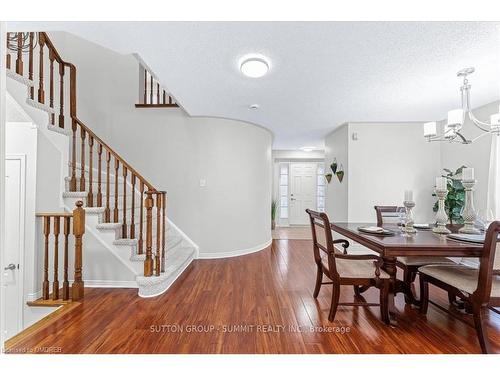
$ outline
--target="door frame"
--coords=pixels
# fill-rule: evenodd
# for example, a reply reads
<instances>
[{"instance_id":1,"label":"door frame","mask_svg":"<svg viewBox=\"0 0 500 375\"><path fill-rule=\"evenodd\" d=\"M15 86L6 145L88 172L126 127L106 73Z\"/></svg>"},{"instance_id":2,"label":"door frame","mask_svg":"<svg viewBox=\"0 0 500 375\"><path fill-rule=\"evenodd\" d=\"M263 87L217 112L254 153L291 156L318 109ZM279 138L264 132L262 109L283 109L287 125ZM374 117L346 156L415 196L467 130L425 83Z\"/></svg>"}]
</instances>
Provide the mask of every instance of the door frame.
<instances>
[{"instance_id":1,"label":"door frame","mask_svg":"<svg viewBox=\"0 0 500 375\"><path fill-rule=\"evenodd\" d=\"M307 161L290 161L289 163L288 180L288 208L289 212L288 219L289 226L306 226L308 225L307 221L305 224L292 224L290 220L291 214L290 203L291 205L291 185L292 175L291 170L292 172L292 166L295 164L312 164L316 165L316 167L314 172L315 192L314 190L315 204L315 210L317 207L317 189L318 185L317 180L317 166L319 162L306 160Z\"/></svg>"},{"instance_id":2,"label":"door frame","mask_svg":"<svg viewBox=\"0 0 500 375\"><path fill-rule=\"evenodd\" d=\"M18 314L18 331L20 332L24 327L24 282L25 276L24 272L25 258L25 244L26 230L25 226L26 216L26 154L5 154L5 163L9 160L19 160L21 168L20 205L20 235L19 264L18 273L19 277L18 294L18 298L17 302L19 307ZM3 330L8 328L4 326L6 322L5 321L1 322L3 327L2 334L3 337ZM4 312L6 308L6 300L2 307L2 312ZM3 314L4 320L7 314ZM5 246L2 251L6 252ZM3 255L3 259L5 259L5 252ZM7 215L5 211L3 215ZM4 286L2 281L2 283L2 289Z\"/></svg>"}]
</instances>

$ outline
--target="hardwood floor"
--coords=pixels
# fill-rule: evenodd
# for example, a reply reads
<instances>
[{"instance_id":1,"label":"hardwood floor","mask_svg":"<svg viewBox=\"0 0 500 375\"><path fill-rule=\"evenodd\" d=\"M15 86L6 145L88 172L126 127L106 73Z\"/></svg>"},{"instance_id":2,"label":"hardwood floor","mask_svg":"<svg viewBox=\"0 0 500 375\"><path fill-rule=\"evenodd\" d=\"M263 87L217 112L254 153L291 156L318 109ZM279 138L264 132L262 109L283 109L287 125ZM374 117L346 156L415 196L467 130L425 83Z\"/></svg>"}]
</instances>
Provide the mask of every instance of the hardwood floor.
<instances>
[{"instance_id":1,"label":"hardwood floor","mask_svg":"<svg viewBox=\"0 0 500 375\"><path fill-rule=\"evenodd\" d=\"M302 240L307 239L312 240L312 235L310 226L295 226L291 227L278 227L272 231L272 238L278 240Z\"/></svg>"},{"instance_id":2,"label":"hardwood floor","mask_svg":"<svg viewBox=\"0 0 500 375\"><path fill-rule=\"evenodd\" d=\"M60 353L480 353L474 329L431 305L427 317L405 306L402 295L397 297L398 327L388 327L379 320L379 307L340 307L333 324L327 320L331 289L329 285L323 286L317 301L312 296L315 274L311 240L274 240L272 246L260 252L245 256L218 260L197 260L163 296L147 299L137 298L137 291L132 289L87 289L83 303L48 326L15 344L10 350L14 352L39 351L49 347ZM489 311L488 330L493 350L500 353L500 316ZM354 299L352 288L342 287L341 302ZM431 289L431 298L445 305L446 297L436 289ZM373 289L365 293L368 301L377 301L377 291ZM238 328L241 332L224 332ZM207 332L192 332L199 329Z\"/></svg>"}]
</instances>

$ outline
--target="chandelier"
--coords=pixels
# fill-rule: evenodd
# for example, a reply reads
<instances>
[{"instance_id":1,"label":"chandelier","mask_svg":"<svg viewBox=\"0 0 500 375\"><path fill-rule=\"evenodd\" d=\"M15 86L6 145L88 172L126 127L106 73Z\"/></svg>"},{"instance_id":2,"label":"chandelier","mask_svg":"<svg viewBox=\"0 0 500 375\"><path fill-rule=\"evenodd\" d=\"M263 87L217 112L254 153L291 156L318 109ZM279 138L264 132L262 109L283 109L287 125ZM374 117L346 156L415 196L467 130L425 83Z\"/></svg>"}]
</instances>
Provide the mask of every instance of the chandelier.
<instances>
[{"instance_id":1,"label":"chandelier","mask_svg":"<svg viewBox=\"0 0 500 375\"><path fill-rule=\"evenodd\" d=\"M8 32L7 35L7 46L8 50L16 52L20 50L24 54L29 53L30 49L32 50L36 47L37 43L37 39L34 35L34 33L26 32ZM32 44L32 46L29 45Z\"/></svg>"},{"instance_id":2,"label":"chandelier","mask_svg":"<svg viewBox=\"0 0 500 375\"><path fill-rule=\"evenodd\" d=\"M456 75L463 78L463 83L460 88L461 94L461 108L452 110L448 112L447 121L441 134L437 134L437 122L428 122L424 124L424 136L429 142L436 141L444 141L465 144L470 144L482 137L489 134L500 136L500 112L492 115L489 123L481 121L475 117L470 107L470 96L471 86L468 81L467 76L473 73L475 69L472 67L460 70ZM467 117L483 133L473 138L468 138L462 132L462 128Z\"/></svg>"}]
</instances>

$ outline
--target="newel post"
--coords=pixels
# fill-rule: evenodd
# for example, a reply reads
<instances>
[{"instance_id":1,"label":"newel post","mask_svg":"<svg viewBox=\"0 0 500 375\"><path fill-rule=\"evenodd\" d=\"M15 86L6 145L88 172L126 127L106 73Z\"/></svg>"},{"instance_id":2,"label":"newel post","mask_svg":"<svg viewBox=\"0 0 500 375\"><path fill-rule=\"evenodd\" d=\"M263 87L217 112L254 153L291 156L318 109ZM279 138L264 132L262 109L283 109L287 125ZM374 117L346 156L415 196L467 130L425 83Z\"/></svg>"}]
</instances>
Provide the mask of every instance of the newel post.
<instances>
[{"instance_id":1,"label":"newel post","mask_svg":"<svg viewBox=\"0 0 500 375\"><path fill-rule=\"evenodd\" d=\"M153 200L152 196L153 192L149 191L146 191L145 205L146 209L146 258L144 262L144 276L153 276L153 269L152 246L152 216Z\"/></svg>"},{"instance_id":2,"label":"newel post","mask_svg":"<svg viewBox=\"0 0 500 375\"><path fill-rule=\"evenodd\" d=\"M81 300L84 295L84 283L82 279L82 238L85 231L85 212L83 208L82 209L83 203L82 201L77 201L76 204L77 207L73 210L73 234L75 238L75 248L74 281L72 285L72 298L74 301Z\"/></svg>"}]
</instances>

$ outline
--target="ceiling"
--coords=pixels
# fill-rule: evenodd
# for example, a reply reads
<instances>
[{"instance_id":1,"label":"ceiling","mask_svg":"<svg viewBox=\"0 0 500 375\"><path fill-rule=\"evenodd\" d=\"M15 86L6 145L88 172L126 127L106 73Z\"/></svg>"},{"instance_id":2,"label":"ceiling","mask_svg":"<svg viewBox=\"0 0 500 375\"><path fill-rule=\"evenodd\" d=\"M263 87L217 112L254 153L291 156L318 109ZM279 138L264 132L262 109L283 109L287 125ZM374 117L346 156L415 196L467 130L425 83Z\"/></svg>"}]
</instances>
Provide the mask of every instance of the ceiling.
<instances>
[{"instance_id":1,"label":"ceiling","mask_svg":"<svg viewBox=\"0 0 500 375\"><path fill-rule=\"evenodd\" d=\"M443 119L449 109L458 107L460 82L455 73L463 67L474 66L477 72L469 79L472 84L472 106L476 107L499 99L500 81L499 37L500 23L475 22L59 22L8 23L9 30L58 30L67 31L120 52L139 54L190 115L223 117L243 120L263 126L274 133L274 149L295 149L305 146L323 147L323 136L344 122L430 121ZM268 57L272 67L267 75L257 79L248 78L239 73L238 58L249 53L259 53ZM249 104L259 104L259 110L249 110Z\"/></svg>"}]
</instances>

